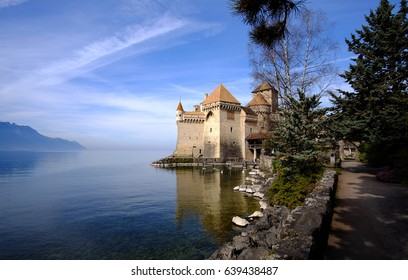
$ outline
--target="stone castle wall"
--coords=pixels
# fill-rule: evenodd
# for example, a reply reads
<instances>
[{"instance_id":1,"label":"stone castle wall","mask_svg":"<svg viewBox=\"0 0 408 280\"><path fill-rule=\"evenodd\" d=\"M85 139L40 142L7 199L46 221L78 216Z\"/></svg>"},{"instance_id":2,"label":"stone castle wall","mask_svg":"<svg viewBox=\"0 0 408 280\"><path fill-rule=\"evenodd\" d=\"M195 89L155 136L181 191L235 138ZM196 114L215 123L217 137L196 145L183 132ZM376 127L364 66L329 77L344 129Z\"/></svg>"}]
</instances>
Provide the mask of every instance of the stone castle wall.
<instances>
[{"instance_id":1,"label":"stone castle wall","mask_svg":"<svg viewBox=\"0 0 408 280\"><path fill-rule=\"evenodd\" d=\"M204 122L189 123L191 122L177 122L178 130L178 139L176 148L177 156L194 157L198 157L198 155L202 153L203 149L203 136Z\"/></svg>"}]
</instances>

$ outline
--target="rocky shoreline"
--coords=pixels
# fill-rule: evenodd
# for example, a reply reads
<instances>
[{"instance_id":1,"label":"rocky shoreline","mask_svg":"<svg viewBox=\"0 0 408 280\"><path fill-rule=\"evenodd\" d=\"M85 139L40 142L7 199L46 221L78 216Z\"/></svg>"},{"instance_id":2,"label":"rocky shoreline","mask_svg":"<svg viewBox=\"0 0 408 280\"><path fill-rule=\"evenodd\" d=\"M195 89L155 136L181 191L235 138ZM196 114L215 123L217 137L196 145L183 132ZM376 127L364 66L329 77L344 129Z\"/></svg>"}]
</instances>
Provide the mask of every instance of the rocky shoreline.
<instances>
[{"instance_id":1,"label":"rocky shoreline","mask_svg":"<svg viewBox=\"0 0 408 280\"><path fill-rule=\"evenodd\" d=\"M265 179L265 173L256 168L249 172L250 177L246 178L247 184L235 187L233 191L239 191L249 193L260 199L260 210L247 217L233 217L233 224L247 228L242 234L234 237L232 241L222 246L211 255L209 259L214 260L247 260L270 259L322 259L327 242L328 234L330 229L337 178L336 172L332 169L326 169L322 179L317 183L316 187L305 200L304 206L299 206L292 210L283 206L270 206L265 199L265 195L274 178Z\"/></svg>"}]
</instances>

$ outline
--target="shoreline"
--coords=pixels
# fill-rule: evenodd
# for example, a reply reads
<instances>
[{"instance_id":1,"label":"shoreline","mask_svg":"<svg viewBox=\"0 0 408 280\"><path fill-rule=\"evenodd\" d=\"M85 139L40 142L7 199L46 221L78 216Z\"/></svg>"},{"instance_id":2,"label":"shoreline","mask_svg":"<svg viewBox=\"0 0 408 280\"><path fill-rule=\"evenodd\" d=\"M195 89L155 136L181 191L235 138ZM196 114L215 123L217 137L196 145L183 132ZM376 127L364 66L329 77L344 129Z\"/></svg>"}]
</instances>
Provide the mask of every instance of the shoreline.
<instances>
[{"instance_id":1,"label":"shoreline","mask_svg":"<svg viewBox=\"0 0 408 280\"><path fill-rule=\"evenodd\" d=\"M335 193L337 185L337 176L334 169L327 168L324 173L323 177L316 185L315 189L308 195L303 206L299 206L293 209L283 206L261 205L262 215L247 226L245 231L234 237L232 241L226 243L219 248L210 256L209 260L277 260L290 259L294 260L323 259L328 239L333 213ZM264 186L264 190L270 184L266 178Z\"/></svg>"},{"instance_id":2,"label":"shoreline","mask_svg":"<svg viewBox=\"0 0 408 280\"><path fill-rule=\"evenodd\" d=\"M337 174L333 168L326 168L321 180L317 182L312 192L306 197L304 205L293 209L283 206L270 205L266 198L270 186L275 178L272 174L271 168L260 168L260 164L253 163L248 165L233 163L205 163L167 162L162 160L151 163L154 167L163 168L192 167L212 168L216 166L229 166L249 171L244 183L238 186L232 187L231 191L241 192L245 195L251 195L254 199L259 201L260 210L246 216L241 214L231 218L231 223L243 229L242 233L233 237L231 241L225 243L212 253L208 260L233 260L292 259L323 259L328 239L333 213L335 193L337 185Z\"/></svg>"}]
</instances>

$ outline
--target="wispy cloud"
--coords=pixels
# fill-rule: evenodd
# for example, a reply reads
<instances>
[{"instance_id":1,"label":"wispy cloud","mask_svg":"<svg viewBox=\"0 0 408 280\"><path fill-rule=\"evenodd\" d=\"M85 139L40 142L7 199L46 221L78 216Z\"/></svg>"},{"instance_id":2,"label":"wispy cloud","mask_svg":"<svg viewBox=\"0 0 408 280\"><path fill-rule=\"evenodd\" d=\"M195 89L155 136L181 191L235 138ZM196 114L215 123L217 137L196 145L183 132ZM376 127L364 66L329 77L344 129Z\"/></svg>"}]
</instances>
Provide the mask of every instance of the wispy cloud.
<instances>
[{"instance_id":1,"label":"wispy cloud","mask_svg":"<svg viewBox=\"0 0 408 280\"><path fill-rule=\"evenodd\" d=\"M151 26L143 25L132 25L128 26L121 31L112 36L91 43L76 51L72 57L60 60L39 71L38 74L42 76L52 78L47 81L52 82L53 78L60 79L68 76L74 76L79 71L84 70L84 67L88 66L96 61L114 54L133 46L176 30L184 26L186 22L179 19L167 17L163 17ZM104 65L104 61L99 64ZM91 68L96 68L93 64Z\"/></svg>"},{"instance_id":2,"label":"wispy cloud","mask_svg":"<svg viewBox=\"0 0 408 280\"><path fill-rule=\"evenodd\" d=\"M23 3L29 1L27 0L0 0L0 10L1 8L5 8L7 7L19 5Z\"/></svg>"}]
</instances>

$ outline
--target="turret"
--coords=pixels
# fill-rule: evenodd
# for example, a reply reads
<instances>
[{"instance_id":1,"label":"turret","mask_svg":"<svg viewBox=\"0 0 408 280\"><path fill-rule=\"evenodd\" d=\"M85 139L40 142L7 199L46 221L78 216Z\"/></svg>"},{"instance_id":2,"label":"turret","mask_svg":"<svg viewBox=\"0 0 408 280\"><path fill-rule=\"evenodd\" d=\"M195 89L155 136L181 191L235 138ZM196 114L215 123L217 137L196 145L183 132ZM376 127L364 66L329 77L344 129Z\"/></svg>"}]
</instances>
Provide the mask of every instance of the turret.
<instances>
[{"instance_id":1,"label":"turret","mask_svg":"<svg viewBox=\"0 0 408 280\"><path fill-rule=\"evenodd\" d=\"M176 110L176 121L178 122L183 121L184 110L182 105L181 101L180 101Z\"/></svg>"}]
</instances>

